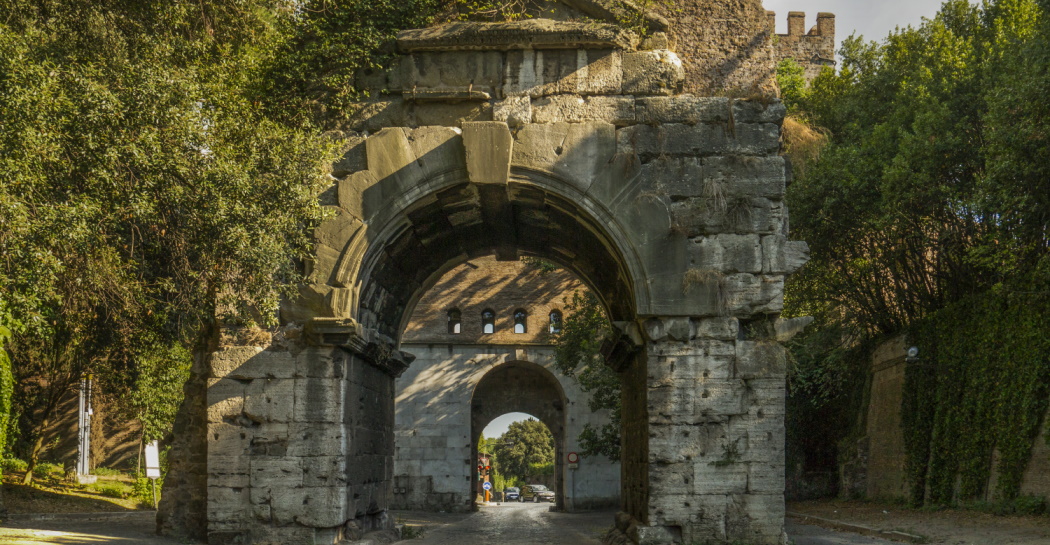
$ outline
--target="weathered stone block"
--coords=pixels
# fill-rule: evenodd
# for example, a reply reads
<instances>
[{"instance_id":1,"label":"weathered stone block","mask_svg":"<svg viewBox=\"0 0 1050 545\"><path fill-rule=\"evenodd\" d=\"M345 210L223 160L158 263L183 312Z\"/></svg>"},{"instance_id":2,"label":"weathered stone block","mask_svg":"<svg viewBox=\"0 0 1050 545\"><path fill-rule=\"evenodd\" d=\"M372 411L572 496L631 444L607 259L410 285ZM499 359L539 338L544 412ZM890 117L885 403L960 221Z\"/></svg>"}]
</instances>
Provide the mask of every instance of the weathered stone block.
<instances>
[{"instance_id":1,"label":"weathered stone block","mask_svg":"<svg viewBox=\"0 0 1050 545\"><path fill-rule=\"evenodd\" d=\"M245 425L233 424L225 422L208 423L208 456L244 456L248 454L252 433L250 421L246 421Z\"/></svg>"},{"instance_id":2,"label":"weathered stone block","mask_svg":"<svg viewBox=\"0 0 1050 545\"><path fill-rule=\"evenodd\" d=\"M466 164L471 182L479 184L490 184L505 185L509 179L511 159L513 147L513 138L506 123L496 122L486 123L464 123L462 128L464 145L466 150Z\"/></svg>"},{"instance_id":3,"label":"weathered stone block","mask_svg":"<svg viewBox=\"0 0 1050 545\"><path fill-rule=\"evenodd\" d=\"M659 156L641 166L642 183L651 188L656 193L668 196L673 200L690 197L699 197L704 195L705 191L703 180L703 167L700 159L693 157L681 157Z\"/></svg>"},{"instance_id":4,"label":"weathered stone block","mask_svg":"<svg viewBox=\"0 0 1050 545\"><path fill-rule=\"evenodd\" d=\"M711 462L701 462L694 464L694 490L700 494L741 494L747 492L749 469L747 464L733 460L727 457Z\"/></svg>"},{"instance_id":5,"label":"weathered stone block","mask_svg":"<svg viewBox=\"0 0 1050 545\"><path fill-rule=\"evenodd\" d=\"M679 89L686 76L680 58L674 53L668 50L654 50L650 51L628 52L623 54L623 93L627 95L671 95Z\"/></svg>"},{"instance_id":6,"label":"weathered stone block","mask_svg":"<svg viewBox=\"0 0 1050 545\"><path fill-rule=\"evenodd\" d=\"M468 122L493 122L493 115L492 104L488 101L482 102L472 101L468 102L449 103L423 102L414 104L411 109L414 119L414 125L422 127L429 126L456 127Z\"/></svg>"},{"instance_id":7,"label":"weathered stone block","mask_svg":"<svg viewBox=\"0 0 1050 545\"><path fill-rule=\"evenodd\" d=\"M669 123L682 123L690 125L701 123L723 123L728 122L730 118L729 99L722 97L695 97L687 96L657 97L641 97L637 99L636 114L638 123L655 125Z\"/></svg>"},{"instance_id":8,"label":"weathered stone block","mask_svg":"<svg viewBox=\"0 0 1050 545\"><path fill-rule=\"evenodd\" d=\"M365 104L347 123L348 128L361 132L374 132L391 127L406 127L414 125L409 107L401 98L391 99L378 98Z\"/></svg>"},{"instance_id":9,"label":"weathered stone block","mask_svg":"<svg viewBox=\"0 0 1050 545\"><path fill-rule=\"evenodd\" d=\"M259 347L250 346L246 347L228 347L215 352L209 357L212 378L251 379L259 376L248 362L264 351Z\"/></svg>"},{"instance_id":10,"label":"weathered stone block","mask_svg":"<svg viewBox=\"0 0 1050 545\"><path fill-rule=\"evenodd\" d=\"M778 235L762 236L763 266L763 272L767 274L790 274L801 268L810 259L808 243L801 241L788 241L786 236Z\"/></svg>"},{"instance_id":11,"label":"weathered stone block","mask_svg":"<svg viewBox=\"0 0 1050 545\"><path fill-rule=\"evenodd\" d=\"M494 94L502 84L503 68L503 54L496 51L453 51L449 52L415 52L399 65L402 72L400 76L403 80L403 89L407 92L417 89L423 90L431 88L446 89L471 89Z\"/></svg>"},{"instance_id":12,"label":"weathered stone block","mask_svg":"<svg viewBox=\"0 0 1050 545\"><path fill-rule=\"evenodd\" d=\"M336 161L332 164L332 176L338 178L342 178L355 172L367 169L367 160L364 143L366 138L359 133L348 131L339 134L340 147L343 151L343 155Z\"/></svg>"},{"instance_id":13,"label":"weathered stone block","mask_svg":"<svg viewBox=\"0 0 1050 545\"><path fill-rule=\"evenodd\" d=\"M222 378L224 379L209 379L209 384L207 396L207 416L208 422L219 423L239 415L243 412L245 389L244 383L236 380Z\"/></svg>"},{"instance_id":14,"label":"weathered stone block","mask_svg":"<svg viewBox=\"0 0 1050 545\"><path fill-rule=\"evenodd\" d=\"M432 179L442 174L455 171L460 171L466 168L464 154L463 140L459 130L453 128L441 126L428 126L408 131L407 137L418 162L421 166L426 179Z\"/></svg>"},{"instance_id":15,"label":"weathered stone block","mask_svg":"<svg viewBox=\"0 0 1050 545\"><path fill-rule=\"evenodd\" d=\"M736 318L728 317L717 317L715 318L701 318L693 319L693 331L691 334L693 338L708 338L720 340L735 340L738 335L739 322Z\"/></svg>"},{"instance_id":16,"label":"weathered stone block","mask_svg":"<svg viewBox=\"0 0 1050 545\"><path fill-rule=\"evenodd\" d=\"M340 526L346 522L349 518L346 512L346 488L341 486L329 486L327 487L303 487L302 492L302 512L296 518L297 522L308 527L319 528L330 528Z\"/></svg>"},{"instance_id":17,"label":"weathered stone block","mask_svg":"<svg viewBox=\"0 0 1050 545\"><path fill-rule=\"evenodd\" d=\"M598 96L585 98L579 95L556 95L537 99L532 103L532 123L558 123L562 122L575 123L590 121L598 121L620 126L629 125L635 123L635 104L633 99L629 97L618 97Z\"/></svg>"},{"instance_id":18,"label":"weathered stone block","mask_svg":"<svg viewBox=\"0 0 1050 545\"><path fill-rule=\"evenodd\" d=\"M244 404L244 414L254 422L288 422L292 420L295 404L295 379L257 379L247 386Z\"/></svg>"},{"instance_id":19,"label":"weathered stone block","mask_svg":"<svg viewBox=\"0 0 1050 545\"><path fill-rule=\"evenodd\" d=\"M295 396L294 422L328 422L337 423L343 420L343 403L344 381L340 379L300 378L295 380Z\"/></svg>"},{"instance_id":20,"label":"weathered stone block","mask_svg":"<svg viewBox=\"0 0 1050 545\"><path fill-rule=\"evenodd\" d=\"M785 478L786 467L782 462L771 461L769 462L753 462L749 463L747 492L755 494L783 494L786 485Z\"/></svg>"},{"instance_id":21,"label":"weathered stone block","mask_svg":"<svg viewBox=\"0 0 1050 545\"><path fill-rule=\"evenodd\" d=\"M623 72L620 52L611 50L510 50L506 58L504 96L527 96L536 97L560 94L603 95L620 95Z\"/></svg>"},{"instance_id":22,"label":"weathered stone block","mask_svg":"<svg viewBox=\"0 0 1050 545\"><path fill-rule=\"evenodd\" d=\"M741 540L754 543L767 544L780 543L784 532L783 525L785 510L783 494L746 494L732 495L728 497L726 516L726 537L730 540Z\"/></svg>"},{"instance_id":23,"label":"weathered stone block","mask_svg":"<svg viewBox=\"0 0 1050 545\"><path fill-rule=\"evenodd\" d=\"M782 200L786 187L786 174L785 159L780 156L729 156L706 157L703 161L703 177L711 183L718 183L723 188L726 199L760 197Z\"/></svg>"},{"instance_id":24,"label":"weathered stone block","mask_svg":"<svg viewBox=\"0 0 1050 545\"><path fill-rule=\"evenodd\" d=\"M520 128L532 122L532 110L531 101L528 96L511 96L503 100L494 102L493 105L493 121L504 122L512 129Z\"/></svg>"},{"instance_id":25,"label":"weathered stone block","mask_svg":"<svg viewBox=\"0 0 1050 545\"><path fill-rule=\"evenodd\" d=\"M774 379L785 376L787 359L786 351L782 345L772 340L762 341L741 341L737 342L736 372L737 378L748 379L770 378Z\"/></svg>"},{"instance_id":26,"label":"weathered stone block","mask_svg":"<svg viewBox=\"0 0 1050 545\"><path fill-rule=\"evenodd\" d=\"M577 123L530 124L516 132L513 159L513 165L554 173L571 184L582 192L588 192L595 180L609 180L610 164L615 153L615 128L612 124L597 122Z\"/></svg>"},{"instance_id":27,"label":"weathered stone block","mask_svg":"<svg viewBox=\"0 0 1050 545\"><path fill-rule=\"evenodd\" d=\"M745 398L745 384L739 380L721 380L713 378L709 378L698 384L698 388L694 392L696 405L695 410L698 416L704 417L709 416L736 415L748 413Z\"/></svg>"},{"instance_id":28,"label":"weathered stone block","mask_svg":"<svg viewBox=\"0 0 1050 545\"><path fill-rule=\"evenodd\" d=\"M209 473L208 478L209 487L244 488L250 486L250 469L249 458L244 456L231 456L213 455L209 453L208 460Z\"/></svg>"},{"instance_id":29,"label":"weathered stone block","mask_svg":"<svg viewBox=\"0 0 1050 545\"><path fill-rule=\"evenodd\" d=\"M769 155L776 154L780 148L780 126L770 123L737 123L733 129L733 138L727 147L727 151L748 155Z\"/></svg>"},{"instance_id":30,"label":"weathered stone block","mask_svg":"<svg viewBox=\"0 0 1050 545\"><path fill-rule=\"evenodd\" d=\"M721 425L715 424L671 423L673 424L651 425L649 432L649 456L648 463L653 464L666 464L699 461L705 459L715 451L721 443L720 438L725 434Z\"/></svg>"},{"instance_id":31,"label":"weathered stone block","mask_svg":"<svg viewBox=\"0 0 1050 545\"><path fill-rule=\"evenodd\" d=\"M733 100L733 115L736 122L741 123L767 123L780 124L786 114L786 108L780 100L776 100L766 103L756 100L738 100Z\"/></svg>"},{"instance_id":32,"label":"weathered stone block","mask_svg":"<svg viewBox=\"0 0 1050 545\"><path fill-rule=\"evenodd\" d=\"M252 457L250 462L251 482L253 487L267 487L275 490L295 488L302 486L303 478L303 472L301 466L301 461L300 457L290 456L279 457L258 455Z\"/></svg>"},{"instance_id":33,"label":"weathered stone block","mask_svg":"<svg viewBox=\"0 0 1050 545\"><path fill-rule=\"evenodd\" d=\"M297 426L294 431L293 438L289 446L289 455L303 457L326 456L344 456L347 451L347 438L344 426L338 423L314 424Z\"/></svg>"},{"instance_id":34,"label":"weathered stone block","mask_svg":"<svg viewBox=\"0 0 1050 545\"><path fill-rule=\"evenodd\" d=\"M762 269L762 248L759 236L754 234L737 235L733 234L719 234L716 239L722 247L722 271L729 273L760 273Z\"/></svg>"},{"instance_id":35,"label":"weathered stone block","mask_svg":"<svg viewBox=\"0 0 1050 545\"><path fill-rule=\"evenodd\" d=\"M275 456L284 456L288 455L290 439L289 424L268 422L259 424L253 428L253 432L249 448L252 455Z\"/></svg>"},{"instance_id":36,"label":"weathered stone block","mask_svg":"<svg viewBox=\"0 0 1050 545\"><path fill-rule=\"evenodd\" d=\"M330 349L308 349L300 353L296 358L296 365L295 378L345 378L347 363L346 359L340 355L333 354Z\"/></svg>"},{"instance_id":37,"label":"weathered stone block","mask_svg":"<svg viewBox=\"0 0 1050 545\"><path fill-rule=\"evenodd\" d=\"M654 317L647 320L643 323L645 333L648 339L652 342L659 342L668 340L685 342L689 340L690 327L688 318L684 317L670 317L658 318Z\"/></svg>"}]
</instances>

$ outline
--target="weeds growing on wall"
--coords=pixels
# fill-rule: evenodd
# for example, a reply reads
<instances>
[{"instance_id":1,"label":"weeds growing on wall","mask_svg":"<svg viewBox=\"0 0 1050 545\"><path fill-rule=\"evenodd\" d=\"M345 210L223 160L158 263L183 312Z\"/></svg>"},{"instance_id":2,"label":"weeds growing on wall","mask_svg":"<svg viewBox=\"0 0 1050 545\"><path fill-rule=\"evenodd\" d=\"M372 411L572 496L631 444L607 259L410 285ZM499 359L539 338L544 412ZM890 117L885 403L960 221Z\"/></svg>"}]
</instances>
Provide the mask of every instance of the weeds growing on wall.
<instances>
[{"instance_id":1,"label":"weeds growing on wall","mask_svg":"<svg viewBox=\"0 0 1050 545\"><path fill-rule=\"evenodd\" d=\"M911 501L917 505L941 505L989 497L1010 502L1018 497L1023 476L1048 406L1050 371L1050 338L1046 334L1050 313L1050 291L1029 285L1023 289L1000 287L947 308L914 325L909 331L909 343L920 348L919 358L907 367L902 411L907 457L906 469L911 487ZM997 475L994 491L987 489L993 470Z\"/></svg>"}]
</instances>

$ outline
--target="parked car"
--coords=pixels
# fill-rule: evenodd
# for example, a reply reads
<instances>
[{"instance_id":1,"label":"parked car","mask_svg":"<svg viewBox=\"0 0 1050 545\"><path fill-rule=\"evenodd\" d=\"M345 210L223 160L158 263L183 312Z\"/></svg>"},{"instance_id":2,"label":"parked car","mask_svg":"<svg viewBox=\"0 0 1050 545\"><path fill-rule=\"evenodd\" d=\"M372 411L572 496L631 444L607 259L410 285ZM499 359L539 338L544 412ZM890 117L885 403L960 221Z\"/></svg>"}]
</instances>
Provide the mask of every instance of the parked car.
<instances>
[{"instance_id":1,"label":"parked car","mask_svg":"<svg viewBox=\"0 0 1050 545\"><path fill-rule=\"evenodd\" d=\"M521 496L519 487L508 487L504 489L504 497L503 501L521 501Z\"/></svg>"},{"instance_id":2,"label":"parked car","mask_svg":"<svg viewBox=\"0 0 1050 545\"><path fill-rule=\"evenodd\" d=\"M545 485L537 484L533 484L525 486L521 496L521 501L531 501L537 503L541 501L555 502L555 493L547 488Z\"/></svg>"}]
</instances>

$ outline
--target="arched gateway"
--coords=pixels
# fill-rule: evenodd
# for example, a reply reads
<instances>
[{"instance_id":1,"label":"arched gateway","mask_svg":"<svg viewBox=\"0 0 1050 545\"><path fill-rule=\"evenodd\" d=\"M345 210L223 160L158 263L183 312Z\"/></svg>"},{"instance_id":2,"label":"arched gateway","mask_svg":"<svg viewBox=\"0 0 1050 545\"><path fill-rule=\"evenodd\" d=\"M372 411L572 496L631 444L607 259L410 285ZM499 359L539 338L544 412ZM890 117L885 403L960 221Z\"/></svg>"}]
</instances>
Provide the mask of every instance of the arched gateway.
<instances>
[{"instance_id":1,"label":"arched gateway","mask_svg":"<svg viewBox=\"0 0 1050 545\"><path fill-rule=\"evenodd\" d=\"M392 471L394 381L413 358L400 350L400 335L417 298L451 267L483 254L507 260L536 255L572 270L604 301L622 335L618 344L607 347L607 359L624 377L621 529L635 543L743 542L778 545L783 539L785 357L772 326L782 306L783 277L805 262L806 244L787 241L784 159L778 155L783 107L777 102L675 95L684 76L681 60L658 38L639 43L619 26L602 22L575 22L538 20L496 24L461 23L400 34L401 61L375 84L388 92L365 106L354 131L344 134L347 153L334 169L339 181L322 198L334 215L316 230L317 251L299 298L282 309L284 326L267 347L223 347L211 357L206 399L207 452L183 456L168 487L162 524L206 527L209 543L332 543L347 533L387 526L394 487ZM565 1L568 12L604 2Z\"/></svg>"}]
</instances>

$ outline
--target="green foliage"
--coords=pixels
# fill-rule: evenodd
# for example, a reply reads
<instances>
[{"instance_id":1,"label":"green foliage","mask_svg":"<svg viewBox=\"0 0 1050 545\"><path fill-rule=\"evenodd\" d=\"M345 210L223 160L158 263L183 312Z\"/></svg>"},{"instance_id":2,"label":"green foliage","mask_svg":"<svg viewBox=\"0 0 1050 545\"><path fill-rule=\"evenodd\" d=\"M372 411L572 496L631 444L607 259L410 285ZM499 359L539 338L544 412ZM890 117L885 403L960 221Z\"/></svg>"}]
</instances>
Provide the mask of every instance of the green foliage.
<instances>
[{"instance_id":1,"label":"green foliage","mask_svg":"<svg viewBox=\"0 0 1050 545\"><path fill-rule=\"evenodd\" d=\"M781 97L786 107L790 110L795 109L800 102L804 101L808 93L807 83L804 76L806 70L800 64L793 59L784 59L777 65L776 76L781 92Z\"/></svg>"},{"instance_id":2,"label":"green foliage","mask_svg":"<svg viewBox=\"0 0 1050 545\"><path fill-rule=\"evenodd\" d=\"M601 303L592 293L574 292L571 302L567 305L562 328L555 336L555 365L561 373L576 380L584 392L589 394L588 406L592 411L611 410L611 422L598 429L587 424L578 438L584 455L603 455L614 461L619 459L620 449L621 407L621 377L606 364L600 352L602 344L608 340L612 333L612 327Z\"/></svg>"},{"instance_id":3,"label":"green foliage","mask_svg":"<svg viewBox=\"0 0 1050 545\"><path fill-rule=\"evenodd\" d=\"M1010 502L1018 497L1022 478L1050 398L1050 342L1045 333L1050 314L1049 286L1043 283L1040 294L998 288L953 305L914 325L909 334L909 342L921 348L919 361L910 364L906 378L903 412L909 476L913 503L941 505L984 497L991 470L993 450L998 451L996 499Z\"/></svg>"},{"instance_id":4,"label":"green foliage","mask_svg":"<svg viewBox=\"0 0 1050 545\"><path fill-rule=\"evenodd\" d=\"M11 322L2 298L0 298L0 457L4 457L8 448L8 435L11 424L11 417L14 388L14 377L12 371L12 362L4 347L10 339L12 332L6 325Z\"/></svg>"},{"instance_id":5,"label":"green foliage","mask_svg":"<svg viewBox=\"0 0 1050 545\"><path fill-rule=\"evenodd\" d=\"M123 474L123 472L119 470L111 468L99 467L93 469L92 472L94 475L101 476L118 476Z\"/></svg>"},{"instance_id":6,"label":"green foliage","mask_svg":"<svg viewBox=\"0 0 1050 545\"><path fill-rule=\"evenodd\" d=\"M138 374L131 397L131 404L142 427L142 441L146 443L162 439L171 430L176 413L184 397L182 386L189 378L193 355L181 345L172 345L166 348L158 348L157 352L144 355L138 363Z\"/></svg>"},{"instance_id":7,"label":"green foliage","mask_svg":"<svg viewBox=\"0 0 1050 545\"><path fill-rule=\"evenodd\" d=\"M356 84L356 77L367 77L383 72L394 57L394 41L398 30L427 27L449 2L441 0L304 0L284 26L288 38L266 63L267 77L259 84L258 97L272 114L299 124L336 126L355 112L357 102L367 97L363 89Z\"/></svg>"},{"instance_id":8,"label":"green foliage","mask_svg":"<svg viewBox=\"0 0 1050 545\"><path fill-rule=\"evenodd\" d=\"M809 243L814 258L791 282L797 307L789 310L847 323L872 335L890 334L948 304L991 287L1015 271L1036 266L1040 258L1018 253L1003 261L1002 242L1023 235L1003 220L1014 215L1012 204L983 198L987 186L1006 183L1005 176L994 182L987 175L997 156L989 149L986 136L1013 127L987 125L988 95L1007 91L1011 83L1002 76L1003 58L1017 56L1018 45L1033 36L1037 9L1031 0L1004 0L977 7L960 0L945 3L940 14L918 28L907 28L890 35L883 46L849 38L842 43L843 68L839 73L826 71L814 80L807 95L797 99L798 107L816 124L828 130L831 139L816 162L789 189L795 235ZM997 193L1041 195L1047 191L1012 181ZM1045 231L1025 243L1046 249Z\"/></svg>"},{"instance_id":9,"label":"green foliage","mask_svg":"<svg viewBox=\"0 0 1050 545\"><path fill-rule=\"evenodd\" d=\"M26 461L16 458L5 458L0 463L0 467L5 472L11 473L12 472L25 472L28 468L28 464Z\"/></svg>"},{"instance_id":10,"label":"green foliage","mask_svg":"<svg viewBox=\"0 0 1050 545\"><path fill-rule=\"evenodd\" d=\"M907 366L902 415L911 499L916 504L944 504L985 495L993 449L999 451L997 497L1009 502L1016 494L1046 402L1047 346L1036 333L1045 328L1046 278L1050 278L1050 170L1050 110L1043 96L1050 83L1050 30L1045 1L995 0L975 5L962 0L945 2L939 14L916 28L899 29L880 44L851 37L842 42L842 70L824 72L799 93L791 67L781 65L780 76L787 79L785 102L829 135L819 154L812 154L788 191L794 235L808 242L814 259L787 283L786 315L815 315L817 324L799 340L814 347L794 344L788 434L804 440L816 431L806 421L819 422L821 434L832 421L836 438L845 440L863 424L863 397L856 387L865 383L863 343L904 331L922 351L921 361ZM846 411L845 419L818 409L817 405Z\"/></svg>"},{"instance_id":11,"label":"green foliage","mask_svg":"<svg viewBox=\"0 0 1050 545\"><path fill-rule=\"evenodd\" d=\"M118 392L132 388L137 377L159 375L150 362L174 345L193 346L220 319L238 323L273 324L279 299L301 276L294 262L310 253L309 227L322 218L316 196L325 186L333 145L316 132L285 125L267 116L254 99L267 64L285 39L274 20L289 16L283 1L145 3L117 0L7 0L0 29L0 176L0 296L21 328L8 344L20 390L16 409L23 415L23 452L31 463L40 451L39 434L61 396L86 371L94 371L101 391Z\"/></svg>"},{"instance_id":12,"label":"green foliage","mask_svg":"<svg viewBox=\"0 0 1050 545\"><path fill-rule=\"evenodd\" d=\"M537 420L531 418L527 420L511 423L507 431L495 442L494 451L501 471L505 476L527 480L546 464L554 464L554 439L547 427Z\"/></svg>"},{"instance_id":13,"label":"green foliage","mask_svg":"<svg viewBox=\"0 0 1050 545\"><path fill-rule=\"evenodd\" d=\"M104 496L113 498L122 499L129 497L132 493L132 487L126 483L120 481L104 480L100 480L96 482L85 486L86 489Z\"/></svg>"},{"instance_id":14,"label":"green foliage","mask_svg":"<svg viewBox=\"0 0 1050 545\"><path fill-rule=\"evenodd\" d=\"M154 506L154 490L156 490L156 499L159 503L164 480L163 477L156 479L155 487L152 479L140 476L135 481L129 496L136 498L140 505L151 508Z\"/></svg>"}]
</instances>

